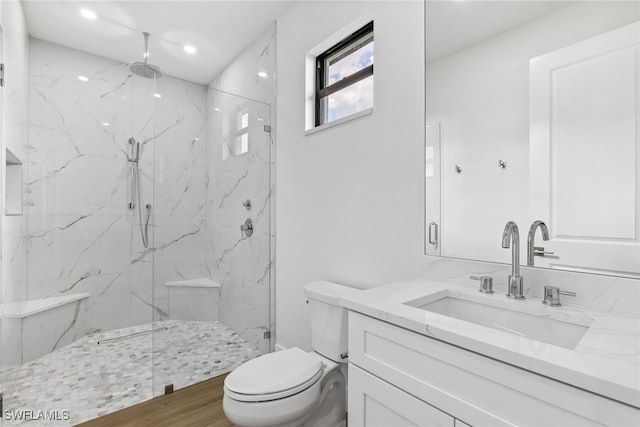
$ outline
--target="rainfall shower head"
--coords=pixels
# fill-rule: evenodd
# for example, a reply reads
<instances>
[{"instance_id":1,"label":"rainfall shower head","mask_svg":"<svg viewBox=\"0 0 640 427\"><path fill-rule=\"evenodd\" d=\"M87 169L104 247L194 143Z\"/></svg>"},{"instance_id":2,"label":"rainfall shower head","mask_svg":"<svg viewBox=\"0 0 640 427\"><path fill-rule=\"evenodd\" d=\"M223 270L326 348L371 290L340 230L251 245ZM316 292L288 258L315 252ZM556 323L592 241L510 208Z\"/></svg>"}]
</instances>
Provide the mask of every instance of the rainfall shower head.
<instances>
[{"instance_id":1,"label":"rainfall shower head","mask_svg":"<svg viewBox=\"0 0 640 427\"><path fill-rule=\"evenodd\" d=\"M148 41L150 34L147 32L143 32L144 38L145 39L144 44L144 62L134 62L129 65L131 71L138 76L143 77L149 79L163 77L164 74L160 68L154 65L148 64L148 58L149 54L148 49Z\"/></svg>"}]
</instances>

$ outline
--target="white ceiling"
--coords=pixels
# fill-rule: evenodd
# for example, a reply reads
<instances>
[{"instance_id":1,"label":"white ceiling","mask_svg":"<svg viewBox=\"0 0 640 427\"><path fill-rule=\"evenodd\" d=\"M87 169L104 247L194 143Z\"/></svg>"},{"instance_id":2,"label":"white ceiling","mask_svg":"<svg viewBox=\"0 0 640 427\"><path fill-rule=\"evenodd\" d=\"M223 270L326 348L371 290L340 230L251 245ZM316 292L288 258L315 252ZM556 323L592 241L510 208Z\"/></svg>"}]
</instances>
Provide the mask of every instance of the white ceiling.
<instances>
[{"instance_id":1,"label":"white ceiling","mask_svg":"<svg viewBox=\"0 0 640 427\"><path fill-rule=\"evenodd\" d=\"M160 67L167 75L206 85L228 64L272 24L296 0L268 0L128 1L22 0L30 36L126 63L143 60L143 30L151 33L149 62ZM427 62L432 62L573 3L568 1L542 1L428 0L427 5ZM79 12L83 8L92 10L99 17L94 21L84 19ZM190 44L198 48L195 56L184 53L183 44Z\"/></svg>"},{"instance_id":2,"label":"white ceiling","mask_svg":"<svg viewBox=\"0 0 640 427\"><path fill-rule=\"evenodd\" d=\"M143 30L151 33L149 45L149 63L159 66L167 75L206 85L229 63L271 25L277 17L293 4L293 0L276 0L142 1L68 1L45 1L23 0L23 6L30 36L126 63L143 60ZM94 22L86 19L78 12L83 8L92 10L98 17ZM191 55L183 51L184 43L197 47L197 54Z\"/></svg>"},{"instance_id":3,"label":"white ceiling","mask_svg":"<svg viewBox=\"0 0 640 427\"><path fill-rule=\"evenodd\" d=\"M444 1L427 1L427 63L430 63L473 45L483 41L574 3L575 1L540 0L524 1L448 0Z\"/></svg>"}]
</instances>

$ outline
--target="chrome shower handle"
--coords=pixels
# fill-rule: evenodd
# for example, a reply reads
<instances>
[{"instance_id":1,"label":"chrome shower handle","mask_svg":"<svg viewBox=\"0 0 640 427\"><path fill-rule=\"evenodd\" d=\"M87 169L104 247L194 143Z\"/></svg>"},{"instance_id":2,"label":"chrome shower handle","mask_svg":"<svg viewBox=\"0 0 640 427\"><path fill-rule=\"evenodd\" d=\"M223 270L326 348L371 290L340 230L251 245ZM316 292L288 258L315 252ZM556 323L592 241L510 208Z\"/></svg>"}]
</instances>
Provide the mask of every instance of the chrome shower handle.
<instances>
[{"instance_id":1,"label":"chrome shower handle","mask_svg":"<svg viewBox=\"0 0 640 427\"><path fill-rule=\"evenodd\" d=\"M252 221L250 218L246 219L245 223L240 226L241 232L248 237L250 237L253 233L253 225Z\"/></svg>"}]
</instances>

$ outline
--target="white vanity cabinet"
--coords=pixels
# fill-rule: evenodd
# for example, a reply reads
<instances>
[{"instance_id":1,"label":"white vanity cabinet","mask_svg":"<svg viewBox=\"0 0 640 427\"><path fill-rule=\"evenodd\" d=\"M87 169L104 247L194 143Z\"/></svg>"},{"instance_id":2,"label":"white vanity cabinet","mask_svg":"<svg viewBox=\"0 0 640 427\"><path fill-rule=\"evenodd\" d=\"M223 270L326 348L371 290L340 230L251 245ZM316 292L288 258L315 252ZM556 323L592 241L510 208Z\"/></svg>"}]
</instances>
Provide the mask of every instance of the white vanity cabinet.
<instances>
[{"instance_id":1,"label":"white vanity cabinet","mask_svg":"<svg viewBox=\"0 0 640 427\"><path fill-rule=\"evenodd\" d=\"M640 425L640 413L638 409L446 343L421 334L351 311L349 315L349 426L453 426L457 427L502 426L636 426Z\"/></svg>"},{"instance_id":2,"label":"white vanity cabinet","mask_svg":"<svg viewBox=\"0 0 640 427\"><path fill-rule=\"evenodd\" d=\"M349 425L374 427L404 427L415 426L454 427L455 419L450 416L417 398L370 374L350 363L349 368Z\"/></svg>"}]
</instances>

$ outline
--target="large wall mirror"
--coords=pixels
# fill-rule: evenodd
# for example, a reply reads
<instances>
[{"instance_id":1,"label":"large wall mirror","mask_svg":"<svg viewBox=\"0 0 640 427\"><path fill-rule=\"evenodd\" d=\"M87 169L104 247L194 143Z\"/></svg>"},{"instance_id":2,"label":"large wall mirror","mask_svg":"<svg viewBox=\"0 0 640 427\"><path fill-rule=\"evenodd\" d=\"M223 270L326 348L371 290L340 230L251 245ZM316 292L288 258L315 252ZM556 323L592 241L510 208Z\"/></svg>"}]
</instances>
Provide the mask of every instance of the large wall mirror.
<instances>
[{"instance_id":1,"label":"large wall mirror","mask_svg":"<svg viewBox=\"0 0 640 427\"><path fill-rule=\"evenodd\" d=\"M640 4L636 1L427 1L426 133L425 166L426 191L425 254L485 261L511 263L511 249L502 249L501 238L506 222L515 221L520 229L520 265L640 278ZM536 219L546 223L550 239L544 242L542 226L534 233L536 255L527 259L529 229Z\"/></svg>"}]
</instances>

